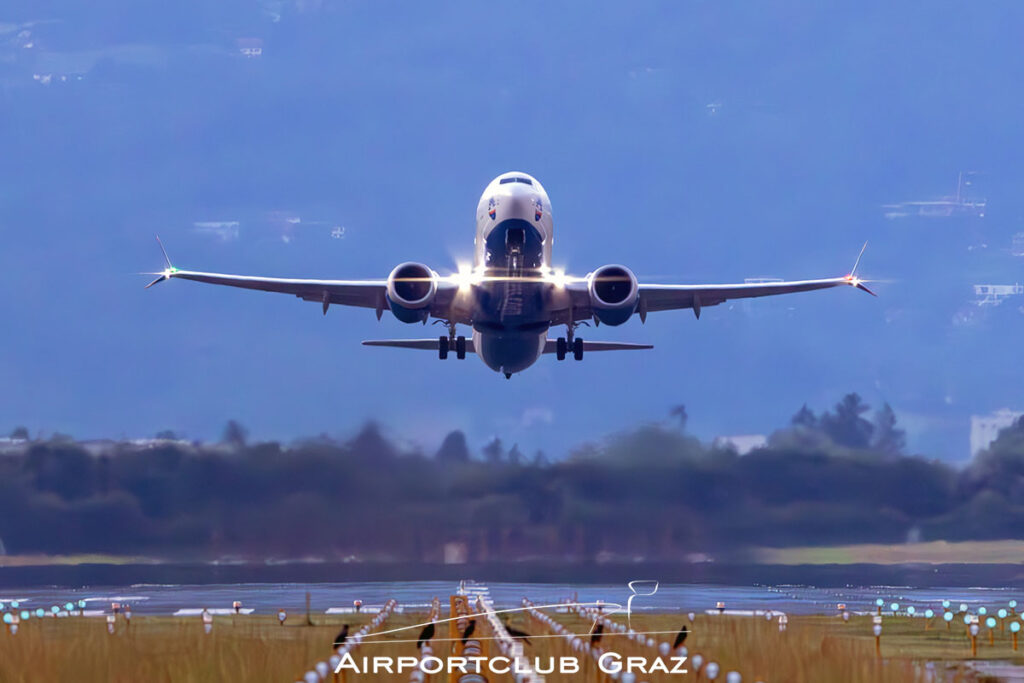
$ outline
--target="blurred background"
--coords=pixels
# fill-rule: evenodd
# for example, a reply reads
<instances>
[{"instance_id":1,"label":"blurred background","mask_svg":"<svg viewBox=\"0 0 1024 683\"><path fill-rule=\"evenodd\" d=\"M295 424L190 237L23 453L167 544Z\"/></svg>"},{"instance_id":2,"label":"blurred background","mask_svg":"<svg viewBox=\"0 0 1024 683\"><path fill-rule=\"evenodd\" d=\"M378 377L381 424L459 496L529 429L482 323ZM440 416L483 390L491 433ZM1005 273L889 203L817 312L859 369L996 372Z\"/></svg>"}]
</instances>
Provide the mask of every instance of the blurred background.
<instances>
[{"instance_id":1,"label":"blurred background","mask_svg":"<svg viewBox=\"0 0 1024 683\"><path fill-rule=\"evenodd\" d=\"M294 554L317 534L288 536L290 515L327 514L336 495L382 489L395 493L380 515L435 514L437 496L465 497L448 511L465 525L467 553L519 552L519 545L599 553L606 537L648 554L756 540L830 542L841 527L846 540L1012 535L1020 528L1019 440L986 461L989 444L1024 411L1020 341L1024 332L1024 186L1019 2L860 3L848 9L802 1L762 6L733 2L615 4L522 2L511 5L272 1L184 2L8 2L0 13L0 315L0 426L9 431L5 505L36 505L31 521L4 514L3 541L22 550L116 549L117 539L199 553L246 551L265 539L268 553ZM153 234L160 233L177 267L274 276L356 278L385 276L400 260L419 259L445 274L471 255L475 202L490 178L512 168L536 175L551 194L557 232L555 263L577 274L620 261L651 282L712 282L844 275L867 239L862 269L880 298L842 290L708 308L698 322L687 312L661 314L614 329L584 330L585 337L654 343L650 353L593 355L582 363L541 362L507 382L477 362L441 363L429 354L359 347L361 339L423 335L425 330L357 310L321 310L297 299L174 282L144 292L145 272L163 267ZM625 476L642 502L679 521L638 536L588 498ZM217 480L244 498L250 487L271 487L258 507L283 527L280 537L252 538L239 501L202 495ZM843 407L873 429L853 439L822 426ZM453 432L461 433L471 462L445 467L433 459ZM823 529L823 504L867 520ZM342 534L331 548L398 553ZM153 438L158 432L174 440L122 448L80 443ZM859 486L860 477L908 491L906 498ZM228 419L248 435L249 447L223 433ZM999 523L975 525L989 504ZM825 437L778 438L796 428ZM126 524L122 536L101 533L114 522ZM426 554L409 541L400 552Z\"/></svg>"}]
</instances>

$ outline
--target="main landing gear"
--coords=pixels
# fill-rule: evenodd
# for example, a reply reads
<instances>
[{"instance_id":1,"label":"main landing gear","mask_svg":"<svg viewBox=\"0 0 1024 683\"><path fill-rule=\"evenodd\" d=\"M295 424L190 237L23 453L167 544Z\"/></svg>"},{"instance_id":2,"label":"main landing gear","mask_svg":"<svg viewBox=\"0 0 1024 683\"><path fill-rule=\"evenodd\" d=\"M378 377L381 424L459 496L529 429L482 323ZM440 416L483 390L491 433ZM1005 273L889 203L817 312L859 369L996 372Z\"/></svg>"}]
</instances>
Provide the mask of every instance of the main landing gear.
<instances>
[{"instance_id":1,"label":"main landing gear","mask_svg":"<svg viewBox=\"0 0 1024 683\"><path fill-rule=\"evenodd\" d=\"M560 361L565 360L568 353L571 350L573 356L576 361L582 361L584 352L583 339L575 337L574 332L576 327L582 323L567 323L567 337L558 337L556 341L556 358Z\"/></svg>"},{"instance_id":2,"label":"main landing gear","mask_svg":"<svg viewBox=\"0 0 1024 683\"><path fill-rule=\"evenodd\" d=\"M465 359L467 346L465 337L460 335L456 337L456 327L455 323L444 321L437 321L446 323L450 331L448 335L439 337L438 355L440 360L446 360L450 350L455 349L456 357L460 360Z\"/></svg>"}]
</instances>

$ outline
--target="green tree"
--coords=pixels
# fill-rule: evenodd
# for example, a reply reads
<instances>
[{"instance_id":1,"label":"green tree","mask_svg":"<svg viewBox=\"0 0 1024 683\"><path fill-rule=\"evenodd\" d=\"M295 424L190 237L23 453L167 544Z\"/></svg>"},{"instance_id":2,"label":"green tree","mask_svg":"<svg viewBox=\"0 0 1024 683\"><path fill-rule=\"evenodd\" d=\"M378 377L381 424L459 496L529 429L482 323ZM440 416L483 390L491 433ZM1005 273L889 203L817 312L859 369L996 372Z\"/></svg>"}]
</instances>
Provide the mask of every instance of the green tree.
<instances>
[{"instance_id":1,"label":"green tree","mask_svg":"<svg viewBox=\"0 0 1024 683\"><path fill-rule=\"evenodd\" d=\"M874 423L874 435L872 441L872 447L876 450L890 456L895 456L903 453L906 443L906 436L905 431L897 427L897 417L889 404L885 403L882 408L876 413Z\"/></svg>"}]
</instances>

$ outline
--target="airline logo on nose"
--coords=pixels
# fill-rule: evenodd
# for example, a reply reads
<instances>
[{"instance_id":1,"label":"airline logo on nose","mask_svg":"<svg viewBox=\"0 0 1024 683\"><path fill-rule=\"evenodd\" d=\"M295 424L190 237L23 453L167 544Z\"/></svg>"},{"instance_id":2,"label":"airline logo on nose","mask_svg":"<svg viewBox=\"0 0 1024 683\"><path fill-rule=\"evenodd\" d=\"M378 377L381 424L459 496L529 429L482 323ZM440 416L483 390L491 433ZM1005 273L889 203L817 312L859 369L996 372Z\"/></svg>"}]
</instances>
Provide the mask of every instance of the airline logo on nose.
<instances>
[{"instance_id":1,"label":"airline logo on nose","mask_svg":"<svg viewBox=\"0 0 1024 683\"><path fill-rule=\"evenodd\" d=\"M497 202L495 198L491 197L489 201L489 205L488 214L492 220L496 218L496 210Z\"/></svg>"},{"instance_id":2,"label":"airline logo on nose","mask_svg":"<svg viewBox=\"0 0 1024 683\"><path fill-rule=\"evenodd\" d=\"M537 198L535 201L535 221L539 221L543 215L543 204L541 199Z\"/></svg>"}]
</instances>

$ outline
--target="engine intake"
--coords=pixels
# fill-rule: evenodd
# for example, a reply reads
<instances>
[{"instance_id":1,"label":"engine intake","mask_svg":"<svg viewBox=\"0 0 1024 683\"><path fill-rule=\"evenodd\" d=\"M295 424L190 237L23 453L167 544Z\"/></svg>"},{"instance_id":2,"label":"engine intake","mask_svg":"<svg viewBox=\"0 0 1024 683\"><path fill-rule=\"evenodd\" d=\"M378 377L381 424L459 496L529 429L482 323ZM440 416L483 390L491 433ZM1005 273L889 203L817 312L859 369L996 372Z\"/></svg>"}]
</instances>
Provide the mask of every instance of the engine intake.
<instances>
[{"instance_id":1,"label":"engine intake","mask_svg":"<svg viewBox=\"0 0 1024 683\"><path fill-rule=\"evenodd\" d=\"M421 322L427 320L430 306L436 294L438 277L430 268L423 264L414 262L406 262L395 267L388 277L386 295L390 309L398 320L408 323Z\"/></svg>"},{"instance_id":2,"label":"engine intake","mask_svg":"<svg viewBox=\"0 0 1024 683\"><path fill-rule=\"evenodd\" d=\"M602 323L614 326L622 324L628 320L636 310L639 299L639 291L637 278L630 269L620 265L607 265L598 269L591 274L588 285L591 307L596 318Z\"/></svg>"}]
</instances>

